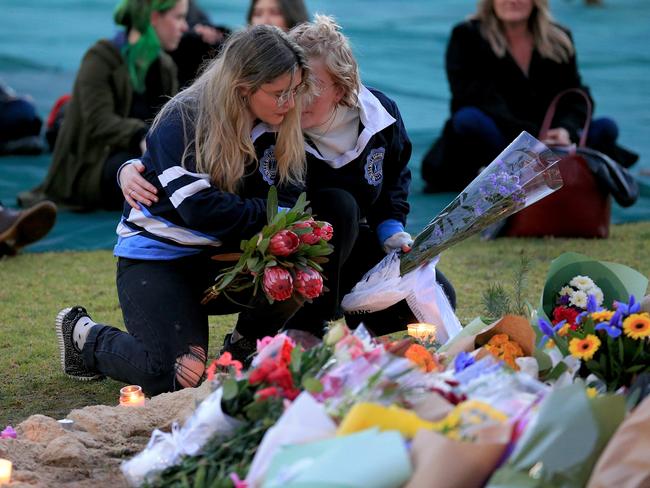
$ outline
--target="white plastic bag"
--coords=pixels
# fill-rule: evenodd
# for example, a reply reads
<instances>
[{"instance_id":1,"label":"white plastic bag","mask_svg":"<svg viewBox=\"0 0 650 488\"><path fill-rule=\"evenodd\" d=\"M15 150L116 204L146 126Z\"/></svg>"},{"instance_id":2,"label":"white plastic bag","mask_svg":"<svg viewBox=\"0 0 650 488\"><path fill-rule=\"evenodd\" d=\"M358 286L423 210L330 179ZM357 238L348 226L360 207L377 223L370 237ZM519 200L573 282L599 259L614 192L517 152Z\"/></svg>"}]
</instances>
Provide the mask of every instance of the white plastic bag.
<instances>
[{"instance_id":1,"label":"white plastic bag","mask_svg":"<svg viewBox=\"0 0 650 488\"><path fill-rule=\"evenodd\" d=\"M441 286L436 281L435 266L439 260L438 256L428 263L400 277L400 264L399 257L396 252L392 252L366 274L342 300L342 308L348 313L369 313L383 310L393 305L404 298L416 317L420 322L430 323L437 326L436 338L442 345L456 335L462 328Z\"/></svg>"},{"instance_id":2,"label":"white plastic bag","mask_svg":"<svg viewBox=\"0 0 650 488\"><path fill-rule=\"evenodd\" d=\"M176 464L182 456L187 455L193 456L199 453L201 449L213 436L221 435L226 439L242 422L223 413L221 408L222 388L220 387L201 402L194 414L190 417L182 428L175 421L169 434L156 429L153 433L147 447L141 452L131 459L122 463L121 470L127 480L131 486L139 486L165 469Z\"/></svg>"}]
</instances>

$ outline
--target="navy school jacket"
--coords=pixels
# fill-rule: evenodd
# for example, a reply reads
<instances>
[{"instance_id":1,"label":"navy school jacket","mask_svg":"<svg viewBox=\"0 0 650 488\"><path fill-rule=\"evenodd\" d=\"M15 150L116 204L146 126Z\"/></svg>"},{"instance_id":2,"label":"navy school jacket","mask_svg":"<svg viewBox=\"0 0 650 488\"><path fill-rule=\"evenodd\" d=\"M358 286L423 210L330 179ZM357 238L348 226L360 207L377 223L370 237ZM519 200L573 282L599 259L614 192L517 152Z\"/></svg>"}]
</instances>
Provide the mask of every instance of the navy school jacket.
<instances>
[{"instance_id":1,"label":"navy school jacket","mask_svg":"<svg viewBox=\"0 0 650 488\"><path fill-rule=\"evenodd\" d=\"M148 207L141 205L141 210L136 210L125 204L121 220L117 228L118 242L114 250L114 255L135 259L164 260L177 258L213 249L215 253L238 251L241 240L250 238L266 224L266 200L270 186L277 183L277 164L271 150L265 149L258 153L259 164L253 162L248 165L237 194L221 191L211 185L209 175L196 172L196 160L190 155L185 160L185 165L180 165L185 147L182 122L178 113L173 113L147 134L147 150L142 159L146 169L143 176L158 189L159 201ZM278 188L279 203L281 207L292 207L302 188L286 185ZM192 141L193 133L188 131L188 139Z\"/></svg>"},{"instance_id":2,"label":"navy school jacket","mask_svg":"<svg viewBox=\"0 0 650 488\"><path fill-rule=\"evenodd\" d=\"M396 103L379 91L362 86L359 93L360 119L359 135L356 147L334 160L325 160L314 146L306 140L307 164L307 191L322 188L341 188L352 194L360 208L362 218L366 218L371 228L376 230L381 223L390 220L399 223L403 230L410 207L407 200L411 178L411 173L408 166L412 148L398 109ZM255 140L255 146L264 152L273 145L274 137L271 129L263 123L254 128L254 133L261 133Z\"/></svg>"}]
</instances>

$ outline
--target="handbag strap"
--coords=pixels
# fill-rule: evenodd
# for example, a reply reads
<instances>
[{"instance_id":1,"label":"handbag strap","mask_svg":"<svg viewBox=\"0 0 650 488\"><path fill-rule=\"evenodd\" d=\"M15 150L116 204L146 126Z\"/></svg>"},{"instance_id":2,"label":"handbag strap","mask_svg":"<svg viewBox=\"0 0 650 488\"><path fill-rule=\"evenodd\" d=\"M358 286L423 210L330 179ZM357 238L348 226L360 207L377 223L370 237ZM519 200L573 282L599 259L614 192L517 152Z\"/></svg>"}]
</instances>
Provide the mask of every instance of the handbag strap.
<instances>
[{"instance_id":1,"label":"handbag strap","mask_svg":"<svg viewBox=\"0 0 650 488\"><path fill-rule=\"evenodd\" d=\"M550 128L556 109L558 103L561 98L570 93L575 93L581 95L585 101L587 108L586 120L579 141L579 147L585 147L592 114L592 104L590 99L586 92L579 88L569 88L557 94L551 102L548 108L540 130L539 137L542 140L546 138L547 133Z\"/></svg>"}]
</instances>

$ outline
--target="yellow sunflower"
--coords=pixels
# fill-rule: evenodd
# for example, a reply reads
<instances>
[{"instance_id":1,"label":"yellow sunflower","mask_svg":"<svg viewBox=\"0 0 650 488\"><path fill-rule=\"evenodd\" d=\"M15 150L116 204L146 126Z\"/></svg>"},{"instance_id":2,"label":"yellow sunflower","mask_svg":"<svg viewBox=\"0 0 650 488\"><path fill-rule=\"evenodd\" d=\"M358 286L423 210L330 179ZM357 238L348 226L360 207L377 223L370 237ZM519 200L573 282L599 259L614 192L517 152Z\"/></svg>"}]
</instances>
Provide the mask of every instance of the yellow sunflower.
<instances>
[{"instance_id":1,"label":"yellow sunflower","mask_svg":"<svg viewBox=\"0 0 650 488\"><path fill-rule=\"evenodd\" d=\"M601 345L601 342L599 338L592 334L588 334L584 339L572 338L569 344L569 350L572 356L585 360L590 360Z\"/></svg>"},{"instance_id":2,"label":"yellow sunflower","mask_svg":"<svg viewBox=\"0 0 650 488\"><path fill-rule=\"evenodd\" d=\"M591 313L590 316L595 322L599 322L608 321L611 319L614 314L614 312L613 311L603 310L604 311L595 312Z\"/></svg>"},{"instance_id":3,"label":"yellow sunflower","mask_svg":"<svg viewBox=\"0 0 650 488\"><path fill-rule=\"evenodd\" d=\"M623 321L623 327L625 334L633 339L641 339L650 336L650 315L647 313L642 313L638 314L632 314Z\"/></svg>"}]
</instances>

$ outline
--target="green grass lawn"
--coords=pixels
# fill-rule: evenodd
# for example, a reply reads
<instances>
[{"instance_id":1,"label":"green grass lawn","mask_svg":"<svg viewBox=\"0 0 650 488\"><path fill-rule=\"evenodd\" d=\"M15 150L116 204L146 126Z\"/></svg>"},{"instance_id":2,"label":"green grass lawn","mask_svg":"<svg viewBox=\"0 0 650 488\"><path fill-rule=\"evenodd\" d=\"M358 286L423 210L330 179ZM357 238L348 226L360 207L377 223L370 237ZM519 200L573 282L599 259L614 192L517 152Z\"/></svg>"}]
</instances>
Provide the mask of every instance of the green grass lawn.
<instances>
[{"instance_id":1,"label":"green grass lawn","mask_svg":"<svg viewBox=\"0 0 650 488\"><path fill-rule=\"evenodd\" d=\"M54 318L61 308L77 304L85 306L95 320L118 326L123 325L115 287L115 259L109 251L27 254L0 261L0 429L7 424L16 424L35 412L62 419L71 409L96 404L117 404L120 383L110 380L85 384L68 379L61 372L54 328ZM564 251L580 252L597 259L613 261L631 266L647 276L650 272L650 222L614 226L609 240L525 239L505 239L488 242L471 239L446 252L439 265L455 286L458 298L458 316L464 324L481 313L481 294L488 284L499 281L507 288L511 287L522 253L530 260L531 268L526 296L536 306L550 261ZM234 316L214 317L211 321L210 356L215 354L225 334L234 323Z\"/></svg>"}]
</instances>

